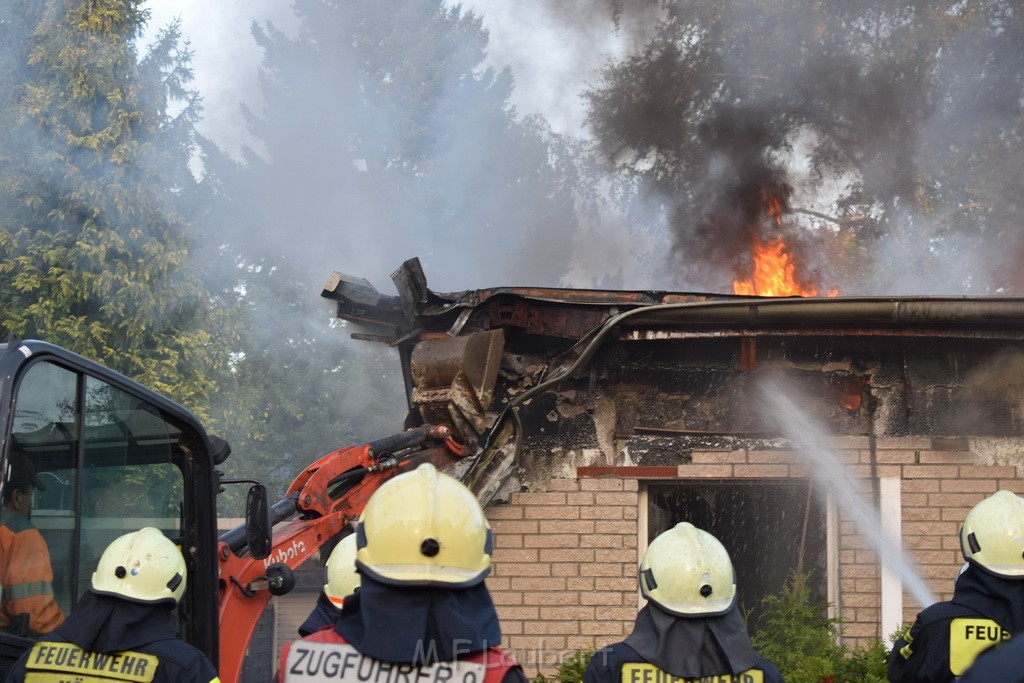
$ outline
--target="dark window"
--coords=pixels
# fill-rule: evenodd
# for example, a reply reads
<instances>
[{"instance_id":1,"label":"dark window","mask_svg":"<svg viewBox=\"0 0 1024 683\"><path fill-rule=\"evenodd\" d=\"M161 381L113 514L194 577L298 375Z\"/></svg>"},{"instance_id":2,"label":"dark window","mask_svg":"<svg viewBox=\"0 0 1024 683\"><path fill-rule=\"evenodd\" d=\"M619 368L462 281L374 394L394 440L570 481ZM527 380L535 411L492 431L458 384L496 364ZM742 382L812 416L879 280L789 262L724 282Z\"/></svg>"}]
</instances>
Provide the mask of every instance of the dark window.
<instances>
[{"instance_id":1,"label":"dark window","mask_svg":"<svg viewBox=\"0 0 1024 683\"><path fill-rule=\"evenodd\" d=\"M826 512L806 480L793 479L781 481L682 481L669 484L648 484L648 538L652 539L679 522L689 522L717 537L728 551L736 572L738 598L752 632L756 630L760 604L765 596L778 593L792 573L800 567L809 573L813 600L824 601L827 595Z\"/></svg>"}]
</instances>

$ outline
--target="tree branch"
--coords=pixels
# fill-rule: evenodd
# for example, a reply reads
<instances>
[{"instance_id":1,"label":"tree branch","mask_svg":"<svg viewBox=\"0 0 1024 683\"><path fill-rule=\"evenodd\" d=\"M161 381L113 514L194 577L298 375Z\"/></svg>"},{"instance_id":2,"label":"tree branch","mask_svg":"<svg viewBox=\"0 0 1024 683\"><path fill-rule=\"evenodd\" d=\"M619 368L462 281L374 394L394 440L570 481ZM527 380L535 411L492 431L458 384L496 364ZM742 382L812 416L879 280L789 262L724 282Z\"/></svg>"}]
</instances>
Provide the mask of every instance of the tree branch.
<instances>
[{"instance_id":1,"label":"tree branch","mask_svg":"<svg viewBox=\"0 0 1024 683\"><path fill-rule=\"evenodd\" d=\"M849 227L868 222L870 218L858 215L846 217L834 217L814 210L796 207L790 207L783 213L788 213L803 214L811 216L833 223L841 227Z\"/></svg>"}]
</instances>

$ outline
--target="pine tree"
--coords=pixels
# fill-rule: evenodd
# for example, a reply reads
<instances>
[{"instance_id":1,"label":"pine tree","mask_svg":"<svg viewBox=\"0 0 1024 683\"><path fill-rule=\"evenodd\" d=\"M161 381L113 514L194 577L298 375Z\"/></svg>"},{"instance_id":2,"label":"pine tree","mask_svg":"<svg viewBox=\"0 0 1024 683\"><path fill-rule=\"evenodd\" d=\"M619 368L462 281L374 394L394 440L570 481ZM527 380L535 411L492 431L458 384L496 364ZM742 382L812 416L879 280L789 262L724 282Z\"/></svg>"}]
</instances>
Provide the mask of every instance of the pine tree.
<instances>
[{"instance_id":1,"label":"pine tree","mask_svg":"<svg viewBox=\"0 0 1024 683\"><path fill-rule=\"evenodd\" d=\"M3 28L13 31L21 52L11 57L18 77L5 79L0 120L11 124L0 141L0 324L4 336L39 337L70 348L172 396L200 412L222 354L206 328L209 297L189 267L188 166L199 100L188 88L190 52L180 46L179 26L165 28L150 54L140 61L134 47L148 16L138 0L49 0L5 3L12 16L17 4L37 9Z\"/></svg>"}]
</instances>

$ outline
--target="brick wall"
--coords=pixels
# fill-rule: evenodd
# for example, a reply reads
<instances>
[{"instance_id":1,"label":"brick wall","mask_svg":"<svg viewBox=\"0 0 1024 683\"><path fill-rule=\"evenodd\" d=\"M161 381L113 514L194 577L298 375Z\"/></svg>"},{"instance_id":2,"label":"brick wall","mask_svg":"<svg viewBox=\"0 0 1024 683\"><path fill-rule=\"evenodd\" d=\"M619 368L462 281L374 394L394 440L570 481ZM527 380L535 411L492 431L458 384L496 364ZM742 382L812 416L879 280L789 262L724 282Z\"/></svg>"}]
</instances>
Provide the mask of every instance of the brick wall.
<instances>
[{"instance_id":1,"label":"brick wall","mask_svg":"<svg viewBox=\"0 0 1024 683\"><path fill-rule=\"evenodd\" d=\"M501 620L505 646L513 651L531 679L540 671L551 673L564 658L580 648L600 647L620 640L631 631L638 605L636 576L638 527L638 482L632 479L606 478L576 480L552 479L546 492L513 493L509 504L488 506L487 515L495 532L494 570L487 581Z\"/></svg>"},{"instance_id":2,"label":"brick wall","mask_svg":"<svg viewBox=\"0 0 1024 683\"><path fill-rule=\"evenodd\" d=\"M488 582L502 621L505 646L515 652L531 678L539 672L551 674L559 662L578 648L599 647L622 639L631 630L638 605L636 571L639 537L639 482L636 478L606 477L548 481L547 491L514 493L509 502L486 509L495 531L494 571ZM968 450L938 450L930 437L878 439L873 466L868 437L835 437L825 445L843 460L855 478L856 493L869 503L873 498L871 476L900 478L903 545L921 576L939 601L951 597L954 576L962 563L957 532L973 504L1001 488L1024 494L1017 466L979 464L977 456ZM845 645L858 648L888 634L881 633L881 570L872 545L858 531L852 520L840 510L836 538L837 607L844 622L842 630ZM781 479L808 476L812 467L795 451L694 451L691 463L676 467L677 479ZM911 622L921 608L910 594L904 594L904 619Z\"/></svg>"}]
</instances>

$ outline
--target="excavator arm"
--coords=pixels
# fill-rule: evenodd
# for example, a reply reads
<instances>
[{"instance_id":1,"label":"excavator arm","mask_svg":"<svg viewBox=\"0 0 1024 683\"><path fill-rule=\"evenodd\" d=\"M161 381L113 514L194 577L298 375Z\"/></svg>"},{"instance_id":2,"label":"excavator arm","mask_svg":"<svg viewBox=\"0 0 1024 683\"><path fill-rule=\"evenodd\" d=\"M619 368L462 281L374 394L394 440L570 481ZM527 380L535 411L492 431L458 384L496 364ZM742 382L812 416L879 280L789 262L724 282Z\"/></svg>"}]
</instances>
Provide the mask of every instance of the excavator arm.
<instances>
[{"instance_id":1,"label":"excavator arm","mask_svg":"<svg viewBox=\"0 0 1024 683\"><path fill-rule=\"evenodd\" d=\"M371 494L391 477L427 461L444 470L462 457L462 447L455 442L447 426L428 425L363 445L343 448L326 455L304 469L289 487L284 498L270 508L271 523L274 527L270 555L260 561L247 552L245 527L237 527L223 534L218 541L220 650L219 655L219 676L224 683L238 683L243 662L258 620L271 596L286 594L294 585L293 571L339 534L360 514Z\"/></svg>"}]
</instances>

